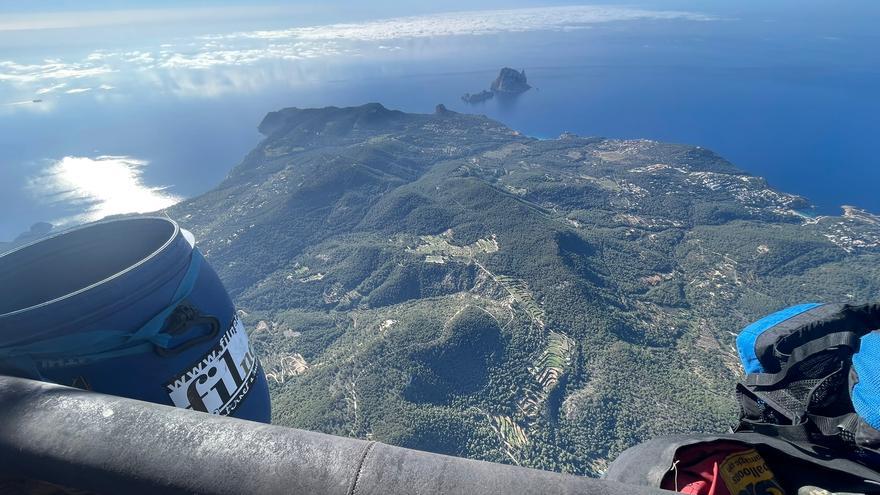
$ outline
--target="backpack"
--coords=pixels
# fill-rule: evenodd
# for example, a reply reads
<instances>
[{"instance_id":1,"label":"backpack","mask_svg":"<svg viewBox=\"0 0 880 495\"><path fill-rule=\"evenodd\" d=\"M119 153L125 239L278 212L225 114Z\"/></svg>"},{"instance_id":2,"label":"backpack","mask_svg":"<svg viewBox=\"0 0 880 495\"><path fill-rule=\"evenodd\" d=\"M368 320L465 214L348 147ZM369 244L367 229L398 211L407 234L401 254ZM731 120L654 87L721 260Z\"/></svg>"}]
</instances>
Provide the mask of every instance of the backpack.
<instances>
[{"instance_id":1,"label":"backpack","mask_svg":"<svg viewBox=\"0 0 880 495\"><path fill-rule=\"evenodd\" d=\"M810 303L791 307L768 316L744 328L737 337L736 345L746 373L736 388L740 411L735 433L749 432L778 438L813 452L821 452L830 457L846 457L873 469L880 468L880 345L880 314L880 304L851 305Z\"/></svg>"}]
</instances>

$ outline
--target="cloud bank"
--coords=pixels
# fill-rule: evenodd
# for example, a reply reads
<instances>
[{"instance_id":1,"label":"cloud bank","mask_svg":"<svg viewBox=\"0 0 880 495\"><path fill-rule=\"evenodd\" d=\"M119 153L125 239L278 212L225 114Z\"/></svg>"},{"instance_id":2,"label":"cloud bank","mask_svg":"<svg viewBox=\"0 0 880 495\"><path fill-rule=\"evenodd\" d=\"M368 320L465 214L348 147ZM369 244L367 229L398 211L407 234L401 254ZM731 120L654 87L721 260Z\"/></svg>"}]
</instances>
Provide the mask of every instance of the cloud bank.
<instances>
[{"instance_id":1,"label":"cloud bank","mask_svg":"<svg viewBox=\"0 0 880 495\"><path fill-rule=\"evenodd\" d=\"M606 6L568 6L566 7L526 8L515 9L457 12L420 16L403 17L359 23L339 24L278 30L251 31L222 35L204 36L203 39L252 39L279 40L283 39L379 41L397 39L470 35L476 36L502 33L585 28L590 25L617 21L668 20L708 21L716 18L703 14L681 11L662 11Z\"/></svg>"},{"instance_id":2,"label":"cloud bank","mask_svg":"<svg viewBox=\"0 0 880 495\"><path fill-rule=\"evenodd\" d=\"M654 10L606 6L567 6L460 12L394 18L356 23L334 24L276 30L259 30L201 36L133 51L96 50L76 62L50 59L35 63L25 63L9 60L0 62L0 92L6 84L31 95L74 94L85 91L75 88L62 91L69 82L77 81L80 88L99 88L143 81L164 84L169 80L191 82L200 78L180 72L197 72L215 68L251 66L265 62L280 63L329 57L360 56L371 52L389 52L399 49L394 40L473 36L542 31L566 31L586 29L596 25L617 22L673 21L702 22L716 20L713 16L686 11Z\"/></svg>"}]
</instances>

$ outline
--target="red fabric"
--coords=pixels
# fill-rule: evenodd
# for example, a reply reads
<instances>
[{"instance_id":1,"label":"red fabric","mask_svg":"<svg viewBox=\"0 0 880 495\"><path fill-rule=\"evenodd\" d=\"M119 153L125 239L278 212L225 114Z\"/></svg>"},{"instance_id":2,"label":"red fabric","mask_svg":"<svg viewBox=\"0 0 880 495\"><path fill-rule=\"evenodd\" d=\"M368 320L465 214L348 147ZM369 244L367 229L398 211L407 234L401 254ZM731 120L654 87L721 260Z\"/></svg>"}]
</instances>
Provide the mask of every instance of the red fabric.
<instances>
[{"instance_id":1,"label":"red fabric","mask_svg":"<svg viewBox=\"0 0 880 495\"><path fill-rule=\"evenodd\" d=\"M718 471L718 464L713 460L707 460L694 470L701 478L682 487L680 491L682 493L692 495L730 495L728 491L723 484L719 482ZM707 472L711 463L711 473Z\"/></svg>"},{"instance_id":2,"label":"red fabric","mask_svg":"<svg viewBox=\"0 0 880 495\"><path fill-rule=\"evenodd\" d=\"M679 450L676 454L675 465L665 477L661 488L691 495L728 495L752 494L784 495L783 490L776 481L772 472L758 452L752 447L734 442L719 441L693 445Z\"/></svg>"},{"instance_id":3,"label":"red fabric","mask_svg":"<svg viewBox=\"0 0 880 495\"><path fill-rule=\"evenodd\" d=\"M676 457L676 463L674 468L663 480L662 488L690 495L731 495L719 475L719 464L730 455L746 451L748 448L736 443L724 442L716 442L693 445L678 451Z\"/></svg>"}]
</instances>

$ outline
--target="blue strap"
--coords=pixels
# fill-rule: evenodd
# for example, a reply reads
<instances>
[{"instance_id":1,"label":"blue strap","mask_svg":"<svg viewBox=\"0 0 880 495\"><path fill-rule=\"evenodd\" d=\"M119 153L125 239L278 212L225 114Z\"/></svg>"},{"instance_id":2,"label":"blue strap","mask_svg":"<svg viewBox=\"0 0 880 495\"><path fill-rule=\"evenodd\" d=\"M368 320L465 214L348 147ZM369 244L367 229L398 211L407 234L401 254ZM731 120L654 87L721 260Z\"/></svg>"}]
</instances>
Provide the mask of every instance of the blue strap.
<instances>
[{"instance_id":1,"label":"blue strap","mask_svg":"<svg viewBox=\"0 0 880 495\"><path fill-rule=\"evenodd\" d=\"M172 336L161 332L167 319L177 307L192 291L199 274L203 258L198 249L194 248L187 271L178 286L168 306L135 331L103 330L66 335L18 346L0 347L0 360L33 372L37 360L57 360L74 359L78 362L91 362L149 351L154 346L167 349Z\"/></svg>"},{"instance_id":2,"label":"blue strap","mask_svg":"<svg viewBox=\"0 0 880 495\"><path fill-rule=\"evenodd\" d=\"M757 356L755 347L757 339L761 334L770 328L787 320L821 305L820 303L807 303L790 307L767 316L749 325L742 330L736 340L736 345L738 352L746 373L764 373L765 371Z\"/></svg>"}]
</instances>

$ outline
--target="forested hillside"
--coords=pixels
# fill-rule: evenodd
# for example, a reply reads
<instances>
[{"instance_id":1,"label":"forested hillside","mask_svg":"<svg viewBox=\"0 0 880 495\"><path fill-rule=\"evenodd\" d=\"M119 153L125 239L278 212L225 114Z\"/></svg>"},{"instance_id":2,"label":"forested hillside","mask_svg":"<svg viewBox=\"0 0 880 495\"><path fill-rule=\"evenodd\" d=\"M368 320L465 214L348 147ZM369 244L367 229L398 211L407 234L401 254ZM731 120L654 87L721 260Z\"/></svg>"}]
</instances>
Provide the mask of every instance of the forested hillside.
<instances>
[{"instance_id":1,"label":"forested hillside","mask_svg":"<svg viewBox=\"0 0 880 495\"><path fill-rule=\"evenodd\" d=\"M459 114L440 108L432 115L405 114L373 104L353 108L287 109L269 114L259 128L267 138L213 191L173 207L168 213L195 233L207 257L223 278L249 328L272 386L275 423L371 439L414 448L540 468L597 475L620 450L651 436L672 432L724 430L733 419L733 383L740 371L733 346L734 333L749 321L788 304L809 301L860 301L880 296L879 219L851 207L840 217L810 217L807 200L777 191L704 148L642 140L624 141L566 135L548 141L530 138L485 117Z\"/></svg>"}]
</instances>

